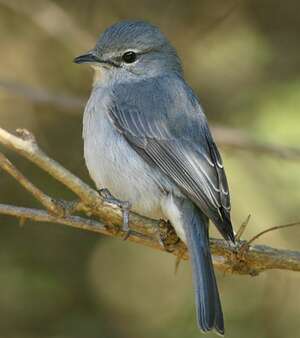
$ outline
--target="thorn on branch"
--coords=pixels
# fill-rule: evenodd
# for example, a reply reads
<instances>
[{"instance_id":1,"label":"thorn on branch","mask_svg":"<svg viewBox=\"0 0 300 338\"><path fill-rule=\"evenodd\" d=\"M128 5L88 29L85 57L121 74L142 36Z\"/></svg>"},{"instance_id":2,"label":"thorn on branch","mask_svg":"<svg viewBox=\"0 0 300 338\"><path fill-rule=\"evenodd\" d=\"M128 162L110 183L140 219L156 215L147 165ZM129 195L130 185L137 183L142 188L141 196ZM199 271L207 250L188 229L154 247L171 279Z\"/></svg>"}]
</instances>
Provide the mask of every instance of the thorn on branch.
<instances>
[{"instance_id":1,"label":"thorn on branch","mask_svg":"<svg viewBox=\"0 0 300 338\"><path fill-rule=\"evenodd\" d=\"M249 214L246 219L241 225L238 230L235 236L235 238L238 242L239 241L241 237L246 229L246 228L249 223L251 216L250 214Z\"/></svg>"}]
</instances>

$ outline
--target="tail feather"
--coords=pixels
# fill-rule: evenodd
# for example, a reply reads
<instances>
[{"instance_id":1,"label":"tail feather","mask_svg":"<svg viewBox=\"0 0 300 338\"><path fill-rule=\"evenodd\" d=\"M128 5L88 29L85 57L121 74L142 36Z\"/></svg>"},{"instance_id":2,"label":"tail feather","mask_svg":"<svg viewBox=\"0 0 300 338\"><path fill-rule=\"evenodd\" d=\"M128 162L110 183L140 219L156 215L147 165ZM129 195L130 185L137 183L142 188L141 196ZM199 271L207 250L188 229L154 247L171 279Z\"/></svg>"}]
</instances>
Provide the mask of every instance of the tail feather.
<instances>
[{"instance_id":1,"label":"tail feather","mask_svg":"<svg viewBox=\"0 0 300 338\"><path fill-rule=\"evenodd\" d=\"M196 308L198 325L201 330L205 332L215 329L220 334L224 335L224 323L222 310L214 271L209 246L208 224L208 220L195 205L188 201L186 201L183 210L183 220L187 243L191 259L193 274L194 285L196 300Z\"/></svg>"}]
</instances>

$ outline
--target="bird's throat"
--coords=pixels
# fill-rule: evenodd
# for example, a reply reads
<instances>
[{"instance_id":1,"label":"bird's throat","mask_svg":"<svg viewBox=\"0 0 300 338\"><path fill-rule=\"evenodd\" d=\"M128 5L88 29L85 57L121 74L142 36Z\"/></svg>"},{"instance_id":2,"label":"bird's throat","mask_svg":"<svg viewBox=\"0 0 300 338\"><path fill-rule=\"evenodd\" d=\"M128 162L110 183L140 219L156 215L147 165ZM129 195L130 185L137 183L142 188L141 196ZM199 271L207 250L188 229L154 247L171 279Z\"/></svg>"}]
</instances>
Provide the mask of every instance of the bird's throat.
<instances>
[{"instance_id":1,"label":"bird's throat","mask_svg":"<svg viewBox=\"0 0 300 338\"><path fill-rule=\"evenodd\" d=\"M95 86L101 83L102 81L103 83L104 77L103 70L99 67L93 67L94 69L93 86Z\"/></svg>"}]
</instances>

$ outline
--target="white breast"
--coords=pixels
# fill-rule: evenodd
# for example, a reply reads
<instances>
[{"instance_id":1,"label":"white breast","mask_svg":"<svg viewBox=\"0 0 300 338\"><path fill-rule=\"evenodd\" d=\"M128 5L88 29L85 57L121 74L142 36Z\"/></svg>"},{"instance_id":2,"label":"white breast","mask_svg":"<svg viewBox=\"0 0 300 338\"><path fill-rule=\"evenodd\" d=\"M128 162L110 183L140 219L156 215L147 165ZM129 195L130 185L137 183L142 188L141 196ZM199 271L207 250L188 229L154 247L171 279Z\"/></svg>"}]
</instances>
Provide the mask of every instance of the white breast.
<instances>
[{"instance_id":1,"label":"white breast","mask_svg":"<svg viewBox=\"0 0 300 338\"><path fill-rule=\"evenodd\" d=\"M115 197L132 203L132 210L143 215L154 218L163 218L160 206L162 191L159 185L159 173L152 168L132 149L123 136L116 130L107 114L107 110L110 98L108 89L100 87L96 87L93 91L85 110L83 122L84 156L90 175L94 181L98 189L103 188L107 188Z\"/></svg>"}]
</instances>

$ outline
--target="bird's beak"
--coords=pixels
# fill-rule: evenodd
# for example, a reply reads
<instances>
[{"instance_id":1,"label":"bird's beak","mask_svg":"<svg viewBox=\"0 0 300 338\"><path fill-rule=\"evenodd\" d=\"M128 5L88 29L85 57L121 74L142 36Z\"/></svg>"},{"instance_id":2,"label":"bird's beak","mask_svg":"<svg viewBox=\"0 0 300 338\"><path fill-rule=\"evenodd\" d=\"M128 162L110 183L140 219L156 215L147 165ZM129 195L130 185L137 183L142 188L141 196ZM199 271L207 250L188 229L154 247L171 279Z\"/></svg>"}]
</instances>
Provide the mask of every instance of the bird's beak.
<instances>
[{"instance_id":1,"label":"bird's beak","mask_svg":"<svg viewBox=\"0 0 300 338\"><path fill-rule=\"evenodd\" d=\"M93 52L89 52L85 54L83 54L77 57L72 61L77 64L88 63L100 63L101 61Z\"/></svg>"}]
</instances>

